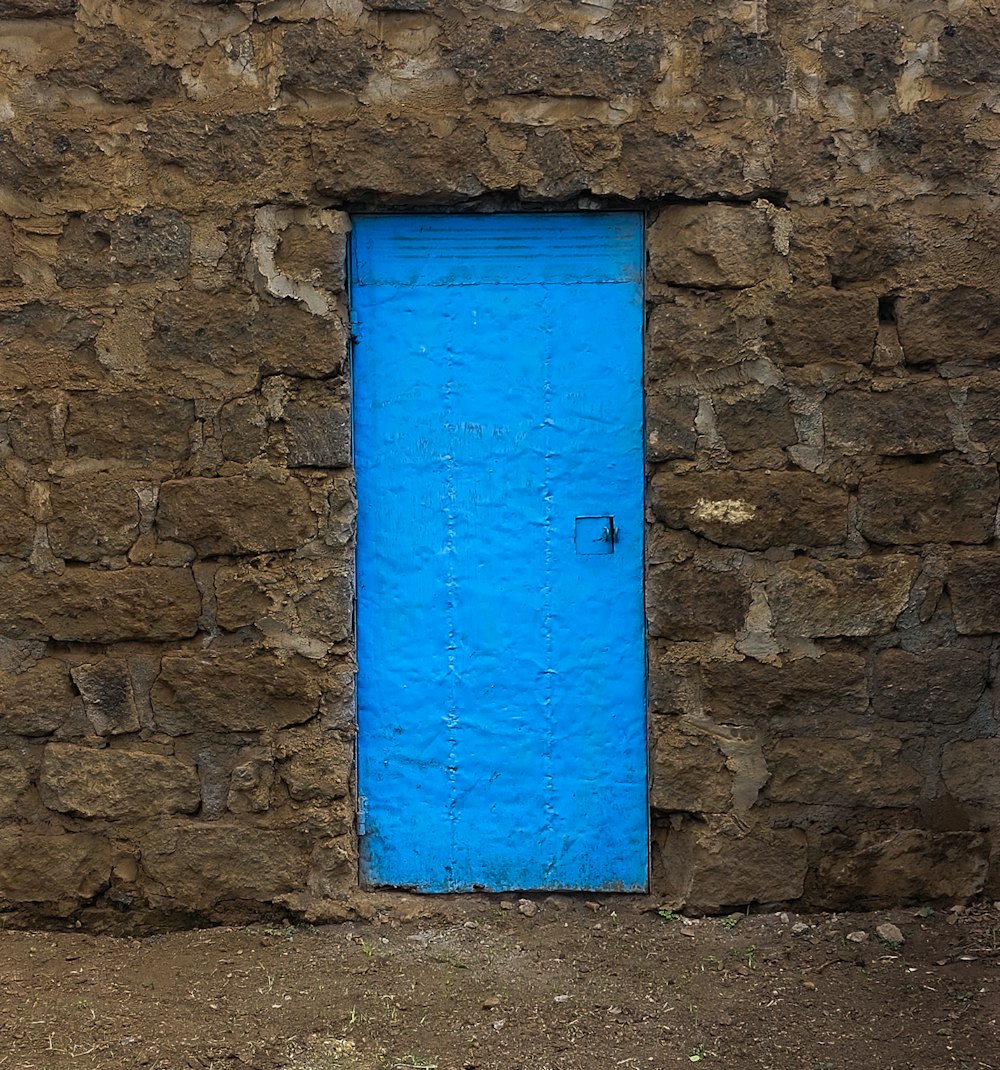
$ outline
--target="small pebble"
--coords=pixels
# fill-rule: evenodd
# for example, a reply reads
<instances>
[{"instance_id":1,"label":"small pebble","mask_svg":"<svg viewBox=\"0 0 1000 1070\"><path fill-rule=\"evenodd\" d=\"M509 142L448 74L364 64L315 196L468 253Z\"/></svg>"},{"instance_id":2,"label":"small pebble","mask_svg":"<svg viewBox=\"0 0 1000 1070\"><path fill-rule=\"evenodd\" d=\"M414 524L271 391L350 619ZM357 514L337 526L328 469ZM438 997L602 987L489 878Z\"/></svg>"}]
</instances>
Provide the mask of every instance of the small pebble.
<instances>
[{"instance_id":1,"label":"small pebble","mask_svg":"<svg viewBox=\"0 0 1000 1070\"><path fill-rule=\"evenodd\" d=\"M864 942L868 939L868 935L865 931L860 930L854 931L847 934L846 939L851 942L859 944Z\"/></svg>"},{"instance_id":2,"label":"small pebble","mask_svg":"<svg viewBox=\"0 0 1000 1070\"><path fill-rule=\"evenodd\" d=\"M790 930L793 936L798 936L810 930L811 926L803 921L798 921L793 924Z\"/></svg>"},{"instance_id":3,"label":"small pebble","mask_svg":"<svg viewBox=\"0 0 1000 1070\"><path fill-rule=\"evenodd\" d=\"M887 943L901 945L904 941L904 936L900 929L893 923L885 922L876 927L876 933L878 937Z\"/></svg>"},{"instance_id":4,"label":"small pebble","mask_svg":"<svg viewBox=\"0 0 1000 1070\"><path fill-rule=\"evenodd\" d=\"M528 899L519 899L517 908L520 914L530 918L534 916L538 911L538 907L536 903Z\"/></svg>"}]
</instances>

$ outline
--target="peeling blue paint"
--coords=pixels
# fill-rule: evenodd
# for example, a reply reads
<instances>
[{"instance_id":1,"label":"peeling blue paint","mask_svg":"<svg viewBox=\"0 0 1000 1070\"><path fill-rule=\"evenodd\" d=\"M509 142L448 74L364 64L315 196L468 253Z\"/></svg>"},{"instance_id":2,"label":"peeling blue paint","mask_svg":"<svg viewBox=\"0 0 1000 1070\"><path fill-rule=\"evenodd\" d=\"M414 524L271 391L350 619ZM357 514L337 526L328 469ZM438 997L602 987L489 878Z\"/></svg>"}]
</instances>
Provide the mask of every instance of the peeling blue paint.
<instances>
[{"instance_id":1,"label":"peeling blue paint","mask_svg":"<svg viewBox=\"0 0 1000 1070\"><path fill-rule=\"evenodd\" d=\"M642 406L642 220L636 213L583 214L359 216L352 237L352 309L355 337L355 461L358 484L359 793L366 799L361 874L367 883L435 891L484 889L646 889L648 862L642 560L643 501ZM600 550L578 552L581 519L602 525L584 538L610 536Z\"/></svg>"}]
</instances>

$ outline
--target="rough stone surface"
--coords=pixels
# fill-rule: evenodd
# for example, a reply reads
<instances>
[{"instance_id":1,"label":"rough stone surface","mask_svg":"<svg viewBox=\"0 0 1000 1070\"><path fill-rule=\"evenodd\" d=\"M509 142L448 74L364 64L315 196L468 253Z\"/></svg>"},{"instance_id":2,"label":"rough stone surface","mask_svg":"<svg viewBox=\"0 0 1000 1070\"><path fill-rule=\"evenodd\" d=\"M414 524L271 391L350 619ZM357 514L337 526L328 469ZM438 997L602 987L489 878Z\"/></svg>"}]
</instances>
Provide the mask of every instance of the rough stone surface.
<instances>
[{"instance_id":1,"label":"rough stone surface","mask_svg":"<svg viewBox=\"0 0 1000 1070\"><path fill-rule=\"evenodd\" d=\"M999 489L996 469L992 466L974 467L929 464L886 469L865 478L861 483L858 498L861 532L869 540L880 545L919 545L936 542L983 543L992 540L995 530Z\"/></svg>"},{"instance_id":2,"label":"rough stone surface","mask_svg":"<svg viewBox=\"0 0 1000 1070\"><path fill-rule=\"evenodd\" d=\"M260 651L250 658L239 652L229 654L210 652L170 655L163 657L161 671L151 694L156 727L172 735L184 735L209 726L238 732L278 728L305 722L317 714L319 708L320 686L308 663L301 659L285 661Z\"/></svg>"},{"instance_id":3,"label":"rough stone surface","mask_svg":"<svg viewBox=\"0 0 1000 1070\"><path fill-rule=\"evenodd\" d=\"M41 772L40 785L43 800L50 809L85 817L112 818L145 818L155 814L192 813L200 803L199 782L194 769L172 757L137 750L99 749L71 744L51 743L45 749Z\"/></svg>"},{"instance_id":4,"label":"rough stone surface","mask_svg":"<svg viewBox=\"0 0 1000 1070\"><path fill-rule=\"evenodd\" d=\"M799 561L784 566L772 576L767 585L767 595L774 618L776 631L786 634L818 637L875 635L889 632L907 603L919 565L914 559L902 555L814 562Z\"/></svg>"},{"instance_id":5,"label":"rough stone surface","mask_svg":"<svg viewBox=\"0 0 1000 1070\"><path fill-rule=\"evenodd\" d=\"M69 642L111 642L128 639L168 640L190 637L196 633L200 611L200 596L190 568L126 568L110 571L96 571L76 566L58 574L35 575L19 571L5 576L5 598L0 607L0 634L14 638L52 639Z\"/></svg>"},{"instance_id":6,"label":"rough stone surface","mask_svg":"<svg viewBox=\"0 0 1000 1070\"><path fill-rule=\"evenodd\" d=\"M842 541L846 534L848 497L845 491L827 486L810 474L798 472L741 472L737 473L694 473L682 476L659 472L652 482L652 503L654 515L669 526L693 531L718 544L753 549L795 544L812 546L833 544Z\"/></svg>"},{"instance_id":7,"label":"rough stone surface","mask_svg":"<svg viewBox=\"0 0 1000 1070\"><path fill-rule=\"evenodd\" d=\"M877 715L894 720L929 722L937 724L954 724L966 721L976 712L990 678L988 651L950 648L916 652L892 649L876 654L872 682L872 709Z\"/></svg>"},{"instance_id":8,"label":"rough stone surface","mask_svg":"<svg viewBox=\"0 0 1000 1070\"><path fill-rule=\"evenodd\" d=\"M1000 448L996 77L1000 24L976 5L831 4L471 3L466 0L271 0L267 3L110 3L103 0L0 0L0 845L0 898L58 912L122 902L219 918L271 904L316 917L357 890L353 697L355 552L348 255L352 212L641 209L645 212L646 599L656 894L700 908L794 899L801 908L1000 889L993 679L1000 614L996 521ZM110 883L109 839L132 859Z\"/></svg>"},{"instance_id":9,"label":"rough stone surface","mask_svg":"<svg viewBox=\"0 0 1000 1070\"><path fill-rule=\"evenodd\" d=\"M157 520L158 533L163 538L193 545L200 555L236 554L290 549L298 546L316 532L316 519L311 513L307 490L296 480L279 481L238 476L213 479L193 479L168 482L161 487Z\"/></svg>"},{"instance_id":10,"label":"rough stone surface","mask_svg":"<svg viewBox=\"0 0 1000 1070\"><path fill-rule=\"evenodd\" d=\"M710 817L703 822L686 821L678 830L668 831L660 854L661 877L666 891L697 911L717 912L727 906L756 902L766 903L799 898L807 871L806 836L797 829L772 830L760 825L748 826L729 817Z\"/></svg>"}]
</instances>

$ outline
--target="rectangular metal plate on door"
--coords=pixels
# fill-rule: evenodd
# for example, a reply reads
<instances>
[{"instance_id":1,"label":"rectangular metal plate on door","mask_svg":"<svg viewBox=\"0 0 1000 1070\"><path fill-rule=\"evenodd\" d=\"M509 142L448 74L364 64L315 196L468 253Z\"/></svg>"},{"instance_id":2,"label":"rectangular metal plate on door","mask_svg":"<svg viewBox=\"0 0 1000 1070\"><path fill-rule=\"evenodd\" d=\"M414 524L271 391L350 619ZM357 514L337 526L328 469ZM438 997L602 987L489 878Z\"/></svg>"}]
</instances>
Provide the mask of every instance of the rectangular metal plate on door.
<instances>
[{"instance_id":1,"label":"rectangular metal plate on door","mask_svg":"<svg viewBox=\"0 0 1000 1070\"><path fill-rule=\"evenodd\" d=\"M639 213L574 213L361 215L352 220L352 322L365 324L354 349L354 442L358 495L357 604L359 793L364 797L360 873L365 884L433 892L484 889L645 890L649 878L642 541L644 477L642 421L643 223ZM618 524L639 538L617 539Z\"/></svg>"}]
</instances>

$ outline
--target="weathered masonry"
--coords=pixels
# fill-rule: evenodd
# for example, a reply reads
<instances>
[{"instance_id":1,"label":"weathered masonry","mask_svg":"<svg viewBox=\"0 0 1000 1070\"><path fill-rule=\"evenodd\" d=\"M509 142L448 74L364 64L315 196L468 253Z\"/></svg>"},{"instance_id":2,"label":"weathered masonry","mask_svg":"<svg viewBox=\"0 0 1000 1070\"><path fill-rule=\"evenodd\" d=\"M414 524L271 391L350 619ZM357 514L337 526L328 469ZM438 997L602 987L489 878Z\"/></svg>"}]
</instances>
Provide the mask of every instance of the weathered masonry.
<instances>
[{"instance_id":1,"label":"weathered masonry","mask_svg":"<svg viewBox=\"0 0 1000 1070\"><path fill-rule=\"evenodd\" d=\"M994 683L1000 632L1000 549L997 542L1000 375L998 15L993 4L960 0L830 4L807 0L521 2L517 0L270 0L218 3L141 0L0 0L0 911L53 917L89 909L184 912L217 919L279 908L313 919L366 910L358 852L354 614L357 500L352 439L349 279L352 220L392 213L638 214L644 251L645 593L651 892L695 911L775 901L826 907L1000 892L1000 756Z\"/></svg>"}]
</instances>

